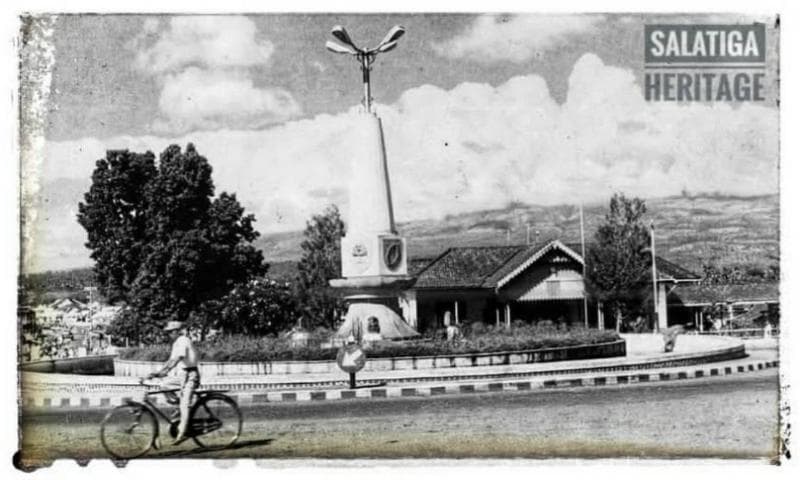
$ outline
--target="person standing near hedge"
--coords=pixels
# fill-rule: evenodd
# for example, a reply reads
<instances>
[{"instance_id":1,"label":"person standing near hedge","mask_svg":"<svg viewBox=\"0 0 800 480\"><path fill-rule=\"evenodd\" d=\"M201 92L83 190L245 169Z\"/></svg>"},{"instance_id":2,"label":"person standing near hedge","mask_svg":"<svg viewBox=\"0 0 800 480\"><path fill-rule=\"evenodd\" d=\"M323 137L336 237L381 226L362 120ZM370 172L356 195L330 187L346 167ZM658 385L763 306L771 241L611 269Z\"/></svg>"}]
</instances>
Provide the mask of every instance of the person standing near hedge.
<instances>
[{"instance_id":1,"label":"person standing near hedge","mask_svg":"<svg viewBox=\"0 0 800 480\"><path fill-rule=\"evenodd\" d=\"M181 365L183 369L183 374L181 379L179 407L180 413L180 419L177 436L173 444L177 445L187 439L186 432L188 425L190 403L193 395L200 383L198 364L199 356L190 339L182 322L169 321L164 329L169 335L173 343L170 357L162 369L149 375L147 378L164 377L176 366Z\"/></svg>"}]
</instances>

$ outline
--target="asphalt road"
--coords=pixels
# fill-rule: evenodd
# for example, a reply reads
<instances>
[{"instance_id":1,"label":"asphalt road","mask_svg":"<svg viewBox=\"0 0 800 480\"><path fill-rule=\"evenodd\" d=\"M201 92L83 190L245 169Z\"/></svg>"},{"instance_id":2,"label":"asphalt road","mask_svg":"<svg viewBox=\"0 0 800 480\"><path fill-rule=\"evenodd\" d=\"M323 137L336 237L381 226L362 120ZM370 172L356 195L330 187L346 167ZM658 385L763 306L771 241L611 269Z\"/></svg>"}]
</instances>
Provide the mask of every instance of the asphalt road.
<instances>
[{"instance_id":1,"label":"asphalt road","mask_svg":"<svg viewBox=\"0 0 800 480\"><path fill-rule=\"evenodd\" d=\"M243 408L245 422L243 435L237 445L225 451L203 451L190 442L149 453L151 457L326 458L499 458L550 458L555 457L588 458L625 457L650 458L718 457L727 458L775 458L778 450L778 380L776 368L759 372L723 377L648 384L493 394L474 394L425 398L380 399L268 404ZM35 467L59 458L105 458L98 436L102 412L55 413L22 416L22 463Z\"/></svg>"}]
</instances>

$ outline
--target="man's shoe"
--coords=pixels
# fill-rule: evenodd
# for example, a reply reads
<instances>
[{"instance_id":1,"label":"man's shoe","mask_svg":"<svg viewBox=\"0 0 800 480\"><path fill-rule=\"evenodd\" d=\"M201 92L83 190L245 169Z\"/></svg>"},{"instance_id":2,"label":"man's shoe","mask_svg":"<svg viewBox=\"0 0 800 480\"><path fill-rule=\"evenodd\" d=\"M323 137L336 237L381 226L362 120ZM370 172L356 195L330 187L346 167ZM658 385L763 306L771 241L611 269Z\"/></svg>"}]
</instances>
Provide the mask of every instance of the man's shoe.
<instances>
[{"instance_id":1,"label":"man's shoe","mask_svg":"<svg viewBox=\"0 0 800 480\"><path fill-rule=\"evenodd\" d=\"M188 437L184 435L183 435L175 438L172 444L173 446L178 445L182 443L188 439Z\"/></svg>"}]
</instances>

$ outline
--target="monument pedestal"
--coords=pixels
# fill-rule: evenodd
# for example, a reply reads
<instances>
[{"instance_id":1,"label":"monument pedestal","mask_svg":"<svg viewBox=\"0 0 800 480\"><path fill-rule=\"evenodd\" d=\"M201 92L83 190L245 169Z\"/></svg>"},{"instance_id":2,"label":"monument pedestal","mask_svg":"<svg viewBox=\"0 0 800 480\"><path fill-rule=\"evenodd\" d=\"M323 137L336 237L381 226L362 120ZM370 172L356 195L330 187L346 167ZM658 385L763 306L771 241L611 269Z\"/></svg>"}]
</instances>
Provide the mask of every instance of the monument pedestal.
<instances>
[{"instance_id":1,"label":"monument pedestal","mask_svg":"<svg viewBox=\"0 0 800 480\"><path fill-rule=\"evenodd\" d=\"M415 277L407 276L378 276L343 278L330 280L330 286L337 289L348 300L363 299L365 302L372 298L377 299L384 297L392 297L397 298L415 283Z\"/></svg>"}]
</instances>

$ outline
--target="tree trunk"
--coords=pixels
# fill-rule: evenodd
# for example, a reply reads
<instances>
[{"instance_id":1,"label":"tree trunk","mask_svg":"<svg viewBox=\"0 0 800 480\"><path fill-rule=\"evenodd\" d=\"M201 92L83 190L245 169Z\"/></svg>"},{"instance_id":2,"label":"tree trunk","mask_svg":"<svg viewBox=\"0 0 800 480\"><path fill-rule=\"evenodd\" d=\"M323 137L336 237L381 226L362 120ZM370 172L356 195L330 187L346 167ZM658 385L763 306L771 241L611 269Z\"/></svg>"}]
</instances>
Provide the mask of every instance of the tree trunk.
<instances>
[{"instance_id":1,"label":"tree trunk","mask_svg":"<svg viewBox=\"0 0 800 480\"><path fill-rule=\"evenodd\" d=\"M620 332L622 317L622 313L620 308L616 307L615 308L615 312L616 332L618 333Z\"/></svg>"}]
</instances>

